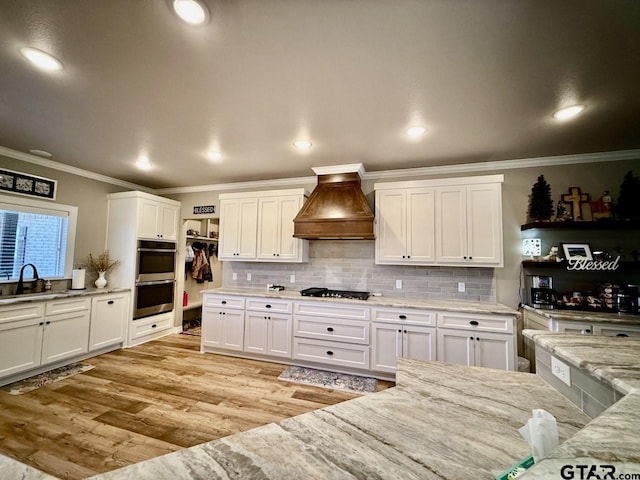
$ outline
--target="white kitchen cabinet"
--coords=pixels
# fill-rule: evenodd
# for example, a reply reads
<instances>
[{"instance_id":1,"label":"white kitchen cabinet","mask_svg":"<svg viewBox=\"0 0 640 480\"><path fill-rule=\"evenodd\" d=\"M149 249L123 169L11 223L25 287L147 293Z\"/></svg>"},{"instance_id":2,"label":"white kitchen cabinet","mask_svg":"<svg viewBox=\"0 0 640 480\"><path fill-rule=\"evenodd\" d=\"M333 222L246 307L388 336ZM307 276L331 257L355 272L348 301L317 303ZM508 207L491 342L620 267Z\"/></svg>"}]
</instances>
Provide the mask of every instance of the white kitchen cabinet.
<instances>
[{"instance_id":1,"label":"white kitchen cabinet","mask_svg":"<svg viewBox=\"0 0 640 480\"><path fill-rule=\"evenodd\" d=\"M304 189L292 189L257 192L250 192L220 195L220 240L219 259L224 260L274 262L304 262L308 260L308 240L293 238L293 220L302 206L305 198Z\"/></svg>"},{"instance_id":2,"label":"white kitchen cabinet","mask_svg":"<svg viewBox=\"0 0 640 480\"><path fill-rule=\"evenodd\" d=\"M501 183L490 184L457 185L438 187L435 194L436 228L436 264L478 266L503 266L502 237L502 224Z\"/></svg>"},{"instance_id":3,"label":"white kitchen cabinet","mask_svg":"<svg viewBox=\"0 0 640 480\"><path fill-rule=\"evenodd\" d=\"M552 325L553 331L558 332L576 334L593 334L593 327L591 323L583 322L566 321L558 320L553 320Z\"/></svg>"},{"instance_id":4,"label":"white kitchen cabinet","mask_svg":"<svg viewBox=\"0 0 640 480\"><path fill-rule=\"evenodd\" d=\"M398 358L408 358L430 361L436 359L436 343L435 328L422 326L372 322L372 359L371 370L387 372L395 372Z\"/></svg>"},{"instance_id":5,"label":"white kitchen cabinet","mask_svg":"<svg viewBox=\"0 0 640 480\"><path fill-rule=\"evenodd\" d=\"M89 336L89 350L92 351L108 346L123 343L125 340L130 306L129 304L130 296L129 292L122 292L120 293L110 294L93 297L91 301L91 316Z\"/></svg>"},{"instance_id":6,"label":"white kitchen cabinet","mask_svg":"<svg viewBox=\"0 0 640 480\"><path fill-rule=\"evenodd\" d=\"M217 309L210 307L203 308L202 321L202 332L201 343L202 347L210 347L216 349L220 349L238 351L242 351L244 347L244 331L245 313L243 310L223 309Z\"/></svg>"},{"instance_id":7,"label":"white kitchen cabinet","mask_svg":"<svg viewBox=\"0 0 640 480\"><path fill-rule=\"evenodd\" d=\"M220 242L218 258L221 260L255 260L257 248L257 236L258 198L250 198L222 199L223 195L220 195Z\"/></svg>"},{"instance_id":8,"label":"white kitchen cabinet","mask_svg":"<svg viewBox=\"0 0 640 480\"><path fill-rule=\"evenodd\" d=\"M375 260L376 264L432 264L435 260L434 229L435 222L434 203L434 188L404 188L377 190L375 202L376 214L376 239Z\"/></svg>"},{"instance_id":9,"label":"white kitchen cabinet","mask_svg":"<svg viewBox=\"0 0 640 480\"><path fill-rule=\"evenodd\" d=\"M640 326L625 325L607 324L597 324L593 326L593 331L594 335L599 335L615 337L640 337Z\"/></svg>"},{"instance_id":10,"label":"white kitchen cabinet","mask_svg":"<svg viewBox=\"0 0 640 480\"><path fill-rule=\"evenodd\" d=\"M42 340L44 321L44 303L15 305L0 307L0 365L0 377L5 377L38 367L41 362Z\"/></svg>"},{"instance_id":11,"label":"white kitchen cabinet","mask_svg":"<svg viewBox=\"0 0 640 480\"><path fill-rule=\"evenodd\" d=\"M63 313L44 317L45 321L42 344L42 364L51 363L78 356L88 352L88 343L90 323L90 311L88 307L86 310L77 311L72 313Z\"/></svg>"},{"instance_id":12,"label":"white kitchen cabinet","mask_svg":"<svg viewBox=\"0 0 640 480\"><path fill-rule=\"evenodd\" d=\"M273 197L263 197L259 199L258 204L257 259L265 261L291 262L296 261L300 262L308 259L307 247L308 242L293 237L294 229L293 220L303 205L304 195L298 194L296 195L285 195Z\"/></svg>"},{"instance_id":13,"label":"white kitchen cabinet","mask_svg":"<svg viewBox=\"0 0 640 480\"><path fill-rule=\"evenodd\" d=\"M139 199L138 208L138 223L137 234L139 238L170 240L177 240L179 212L179 207L174 204L170 204L150 198L143 197Z\"/></svg>"},{"instance_id":14,"label":"white kitchen cabinet","mask_svg":"<svg viewBox=\"0 0 640 480\"><path fill-rule=\"evenodd\" d=\"M245 321L244 352L278 357L291 358L291 348L292 316L290 315L268 313L268 314L256 312L246 312Z\"/></svg>"},{"instance_id":15,"label":"white kitchen cabinet","mask_svg":"<svg viewBox=\"0 0 640 480\"><path fill-rule=\"evenodd\" d=\"M513 336L505 334L437 328L437 344L436 348L438 361L457 364L485 367L504 370L515 370L515 365L514 361L515 355Z\"/></svg>"}]
</instances>

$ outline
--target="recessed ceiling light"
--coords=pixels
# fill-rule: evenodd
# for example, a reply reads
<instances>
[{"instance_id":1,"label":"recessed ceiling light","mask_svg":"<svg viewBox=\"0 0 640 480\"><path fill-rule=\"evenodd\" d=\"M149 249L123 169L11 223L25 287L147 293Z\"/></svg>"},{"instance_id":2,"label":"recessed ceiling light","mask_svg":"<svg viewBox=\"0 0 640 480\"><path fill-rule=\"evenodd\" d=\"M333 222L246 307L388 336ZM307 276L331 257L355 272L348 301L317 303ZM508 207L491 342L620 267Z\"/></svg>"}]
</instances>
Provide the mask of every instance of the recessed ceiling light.
<instances>
[{"instance_id":1,"label":"recessed ceiling light","mask_svg":"<svg viewBox=\"0 0 640 480\"><path fill-rule=\"evenodd\" d=\"M575 117L585 110L586 106L579 104L563 108L557 111L553 115L553 117L558 120L567 120L571 119Z\"/></svg>"},{"instance_id":2,"label":"recessed ceiling light","mask_svg":"<svg viewBox=\"0 0 640 480\"><path fill-rule=\"evenodd\" d=\"M205 5L201 2L197 0L173 0L173 9L180 18L187 23L194 25L200 25L206 22L208 18L208 11Z\"/></svg>"},{"instance_id":3,"label":"recessed ceiling light","mask_svg":"<svg viewBox=\"0 0 640 480\"><path fill-rule=\"evenodd\" d=\"M37 49L29 47L25 47L20 49L21 54L26 58L34 65L39 68L46 71L55 71L62 70L63 66L59 60L47 53Z\"/></svg>"},{"instance_id":4,"label":"recessed ceiling light","mask_svg":"<svg viewBox=\"0 0 640 480\"><path fill-rule=\"evenodd\" d=\"M303 151L309 150L312 146L312 143L308 140L298 140L293 143L293 144L296 149Z\"/></svg>"},{"instance_id":5,"label":"recessed ceiling light","mask_svg":"<svg viewBox=\"0 0 640 480\"><path fill-rule=\"evenodd\" d=\"M406 130L406 134L410 137L415 138L422 136L426 131L426 128L422 126L415 126L411 127Z\"/></svg>"},{"instance_id":6,"label":"recessed ceiling light","mask_svg":"<svg viewBox=\"0 0 640 480\"><path fill-rule=\"evenodd\" d=\"M223 158L223 156L221 152L215 151L209 151L208 153L207 151L207 156L210 160L215 161L221 161Z\"/></svg>"},{"instance_id":7,"label":"recessed ceiling light","mask_svg":"<svg viewBox=\"0 0 640 480\"><path fill-rule=\"evenodd\" d=\"M134 165L139 169L141 170L145 170L146 171L151 170L152 166L149 160L146 156L140 156L136 161Z\"/></svg>"},{"instance_id":8,"label":"recessed ceiling light","mask_svg":"<svg viewBox=\"0 0 640 480\"><path fill-rule=\"evenodd\" d=\"M52 154L49 152L43 150L37 149L30 149L29 152L35 155L37 155L43 157L48 158L52 157Z\"/></svg>"}]
</instances>

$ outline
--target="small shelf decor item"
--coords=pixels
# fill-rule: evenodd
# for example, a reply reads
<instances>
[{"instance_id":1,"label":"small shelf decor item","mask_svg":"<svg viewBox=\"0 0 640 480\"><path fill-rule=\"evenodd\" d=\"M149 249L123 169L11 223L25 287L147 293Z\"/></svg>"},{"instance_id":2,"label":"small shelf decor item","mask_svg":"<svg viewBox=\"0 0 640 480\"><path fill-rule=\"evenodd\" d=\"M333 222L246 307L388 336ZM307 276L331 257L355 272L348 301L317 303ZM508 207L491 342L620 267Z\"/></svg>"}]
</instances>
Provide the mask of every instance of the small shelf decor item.
<instances>
[{"instance_id":1,"label":"small shelf decor item","mask_svg":"<svg viewBox=\"0 0 640 480\"><path fill-rule=\"evenodd\" d=\"M532 187L531 193L529 197L529 202L528 217L534 221L546 221L550 220L553 214L553 202L551 196L551 187L545 180L544 175L540 175L537 180L537 181Z\"/></svg>"},{"instance_id":2,"label":"small shelf decor item","mask_svg":"<svg viewBox=\"0 0 640 480\"><path fill-rule=\"evenodd\" d=\"M87 269L99 275L95 282L96 288L103 288L107 285L107 281L105 277L106 273L120 264L120 260L111 260L108 249L96 257L89 253L87 260Z\"/></svg>"},{"instance_id":3,"label":"small shelf decor item","mask_svg":"<svg viewBox=\"0 0 640 480\"><path fill-rule=\"evenodd\" d=\"M569 187L569 194L562 194L561 199L562 203L569 204L569 211L573 220L578 221L583 220L582 211L582 204L589 203L589 194L582 193L580 187Z\"/></svg>"},{"instance_id":4,"label":"small shelf decor item","mask_svg":"<svg viewBox=\"0 0 640 480\"><path fill-rule=\"evenodd\" d=\"M562 246L565 258L567 261L574 260L593 260L592 254L589 243L562 243L561 246Z\"/></svg>"}]
</instances>

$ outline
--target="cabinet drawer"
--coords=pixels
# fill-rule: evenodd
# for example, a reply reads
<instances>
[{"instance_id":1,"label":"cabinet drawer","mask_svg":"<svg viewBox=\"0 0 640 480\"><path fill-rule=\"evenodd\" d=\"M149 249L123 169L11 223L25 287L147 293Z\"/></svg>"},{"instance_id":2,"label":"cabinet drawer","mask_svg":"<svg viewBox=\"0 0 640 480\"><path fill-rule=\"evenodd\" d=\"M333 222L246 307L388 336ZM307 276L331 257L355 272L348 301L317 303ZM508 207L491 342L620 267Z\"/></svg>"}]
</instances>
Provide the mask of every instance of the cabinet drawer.
<instances>
[{"instance_id":1,"label":"cabinet drawer","mask_svg":"<svg viewBox=\"0 0 640 480\"><path fill-rule=\"evenodd\" d=\"M27 304L14 305L6 307L0 307L0 323L26 320L43 317L45 303L29 303Z\"/></svg>"},{"instance_id":2,"label":"cabinet drawer","mask_svg":"<svg viewBox=\"0 0 640 480\"><path fill-rule=\"evenodd\" d=\"M221 307L235 309L245 309L245 298L236 296L224 296L210 295L205 293L203 296L203 307Z\"/></svg>"},{"instance_id":3,"label":"cabinet drawer","mask_svg":"<svg viewBox=\"0 0 640 480\"><path fill-rule=\"evenodd\" d=\"M369 323L356 320L348 320L340 319L332 320L309 316L301 316L297 315L294 320L294 336L299 337L321 339L339 342L357 343L365 345L369 345Z\"/></svg>"},{"instance_id":4,"label":"cabinet drawer","mask_svg":"<svg viewBox=\"0 0 640 480\"><path fill-rule=\"evenodd\" d=\"M248 310L264 312L283 313L292 313L293 306L292 302L278 299L260 298L248 298L246 301L246 309Z\"/></svg>"},{"instance_id":5,"label":"cabinet drawer","mask_svg":"<svg viewBox=\"0 0 640 480\"><path fill-rule=\"evenodd\" d=\"M621 325L617 325L594 325L594 334L598 335L614 337L640 337L640 327L635 326Z\"/></svg>"},{"instance_id":6,"label":"cabinet drawer","mask_svg":"<svg viewBox=\"0 0 640 480\"><path fill-rule=\"evenodd\" d=\"M131 339L134 339L146 336L172 327L173 320L170 316L153 321L148 321L144 319L133 321L131 326L132 330L131 335Z\"/></svg>"},{"instance_id":7,"label":"cabinet drawer","mask_svg":"<svg viewBox=\"0 0 640 480\"><path fill-rule=\"evenodd\" d=\"M514 317L505 315L487 315L465 314L453 312L449 313L437 313L437 327L464 329L482 331L508 333L513 333L514 329Z\"/></svg>"},{"instance_id":8,"label":"cabinet drawer","mask_svg":"<svg viewBox=\"0 0 640 480\"><path fill-rule=\"evenodd\" d=\"M90 298L82 297L84 298L70 298L48 302L46 303L45 312L46 316L52 315L86 310L90 310Z\"/></svg>"},{"instance_id":9,"label":"cabinet drawer","mask_svg":"<svg viewBox=\"0 0 640 480\"><path fill-rule=\"evenodd\" d=\"M369 347L362 345L340 344L342 343L313 340L299 338L294 338L294 353L293 358L295 359L362 369L369 369Z\"/></svg>"},{"instance_id":10,"label":"cabinet drawer","mask_svg":"<svg viewBox=\"0 0 640 480\"><path fill-rule=\"evenodd\" d=\"M428 326L435 326L436 322L436 313L421 310L407 309L402 309L372 308L372 320L374 321L395 322L407 324L416 324Z\"/></svg>"},{"instance_id":11,"label":"cabinet drawer","mask_svg":"<svg viewBox=\"0 0 640 480\"><path fill-rule=\"evenodd\" d=\"M366 307L355 306L343 304L317 303L297 302L294 307L296 314L310 315L334 318L339 318L363 320L370 320L370 309Z\"/></svg>"}]
</instances>

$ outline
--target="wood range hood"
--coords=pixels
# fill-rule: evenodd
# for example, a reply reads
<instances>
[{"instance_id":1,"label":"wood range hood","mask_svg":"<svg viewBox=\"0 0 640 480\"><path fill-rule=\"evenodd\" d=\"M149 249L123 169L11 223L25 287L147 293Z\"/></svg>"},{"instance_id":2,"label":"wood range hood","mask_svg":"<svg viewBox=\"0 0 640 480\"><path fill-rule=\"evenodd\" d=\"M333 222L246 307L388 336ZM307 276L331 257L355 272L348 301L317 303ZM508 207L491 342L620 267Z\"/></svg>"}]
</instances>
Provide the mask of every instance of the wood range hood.
<instances>
[{"instance_id":1,"label":"wood range hood","mask_svg":"<svg viewBox=\"0 0 640 480\"><path fill-rule=\"evenodd\" d=\"M312 168L318 177L318 184L294 220L294 237L306 239L349 239L374 240L374 215L361 188L360 176L364 171L362 164L352 164Z\"/></svg>"}]
</instances>

